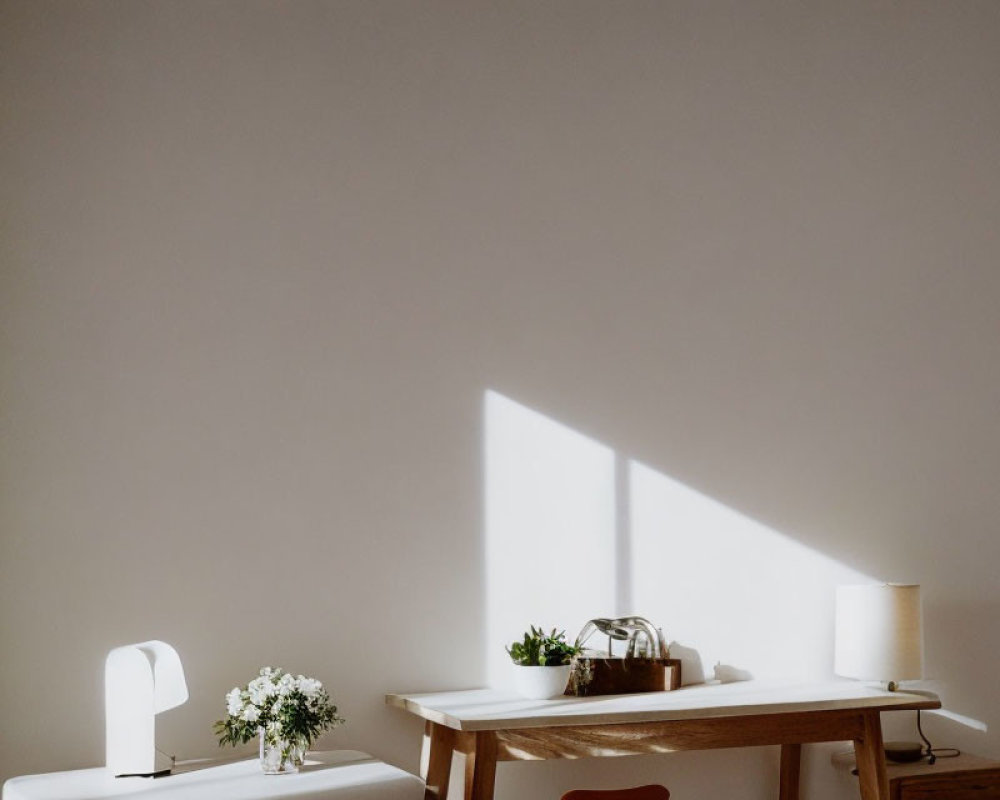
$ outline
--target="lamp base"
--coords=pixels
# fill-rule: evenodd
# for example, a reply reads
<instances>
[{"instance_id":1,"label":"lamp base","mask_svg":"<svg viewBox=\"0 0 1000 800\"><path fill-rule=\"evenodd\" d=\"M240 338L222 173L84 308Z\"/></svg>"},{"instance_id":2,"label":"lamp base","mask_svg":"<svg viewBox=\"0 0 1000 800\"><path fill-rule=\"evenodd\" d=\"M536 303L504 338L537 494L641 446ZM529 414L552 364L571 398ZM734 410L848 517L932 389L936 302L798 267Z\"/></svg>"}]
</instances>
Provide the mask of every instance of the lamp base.
<instances>
[{"instance_id":1,"label":"lamp base","mask_svg":"<svg viewBox=\"0 0 1000 800\"><path fill-rule=\"evenodd\" d=\"M171 768L148 773L124 773L115 775L116 778L143 777L150 778L157 778L166 776L171 774Z\"/></svg>"},{"instance_id":2,"label":"lamp base","mask_svg":"<svg viewBox=\"0 0 1000 800\"><path fill-rule=\"evenodd\" d=\"M923 756L923 749L920 743L901 741L884 742L885 757L889 760L898 763L909 763L919 761Z\"/></svg>"}]
</instances>

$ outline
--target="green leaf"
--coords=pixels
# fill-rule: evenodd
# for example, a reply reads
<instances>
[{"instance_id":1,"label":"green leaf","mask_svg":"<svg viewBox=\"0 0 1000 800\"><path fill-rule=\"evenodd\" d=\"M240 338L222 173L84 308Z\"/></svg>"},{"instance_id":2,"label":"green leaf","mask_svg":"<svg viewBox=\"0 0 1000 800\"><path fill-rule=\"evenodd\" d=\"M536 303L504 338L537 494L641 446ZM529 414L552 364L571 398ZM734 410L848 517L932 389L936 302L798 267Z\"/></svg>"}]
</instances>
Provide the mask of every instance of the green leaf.
<instances>
[{"instance_id":1,"label":"green leaf","mask_svg":"<svg viewBox=\"0 0 1000 800\"><path fill-rule=\"evenodd\" d=\"M529 631L525 633L521 642L515 642L504 648L514 663L523 666L551 666L569 663L581 650L565 641L565 631L558 632L554 627L548 635L542 628L531 625Z\"/></svg>"}]
</instances>

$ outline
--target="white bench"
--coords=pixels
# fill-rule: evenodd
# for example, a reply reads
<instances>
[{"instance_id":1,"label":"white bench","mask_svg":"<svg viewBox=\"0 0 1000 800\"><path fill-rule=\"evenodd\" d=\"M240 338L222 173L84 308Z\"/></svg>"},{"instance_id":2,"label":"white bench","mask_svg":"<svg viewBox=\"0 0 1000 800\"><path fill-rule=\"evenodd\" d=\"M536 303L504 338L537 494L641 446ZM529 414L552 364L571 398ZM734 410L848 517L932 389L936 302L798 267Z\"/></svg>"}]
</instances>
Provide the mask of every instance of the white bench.
<instances>
[{"instance_id":1,"label":"white bench","mask_svg":"<svg viewBox=\"0 0 1000 800\"><path fill-rule=\"evenodd\" d=\"M311 752L298 773L281 775L264 775L257 759L223 762L216 759L179 762L170 775L156 778L129 777L116 779L105 767L18 777L9 780L3 785L2 800L100 800L104 798L131 798L147 800L278 800L289 797L304 800L424 800L424 782L418 777L357 751L338 750Z\"/></svg>"}]
</instances>

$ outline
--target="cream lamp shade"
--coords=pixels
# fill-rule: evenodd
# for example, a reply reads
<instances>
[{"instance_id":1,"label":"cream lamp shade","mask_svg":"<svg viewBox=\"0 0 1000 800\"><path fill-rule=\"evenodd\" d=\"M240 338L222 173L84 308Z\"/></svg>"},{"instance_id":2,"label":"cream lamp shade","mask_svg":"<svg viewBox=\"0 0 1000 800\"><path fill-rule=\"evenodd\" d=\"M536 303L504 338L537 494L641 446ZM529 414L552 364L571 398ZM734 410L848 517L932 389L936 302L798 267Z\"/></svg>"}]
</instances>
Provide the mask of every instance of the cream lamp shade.
<instances>
[{"instance_id":1,"label":"cream lamp shade","mask_svg":"<svg viewBox=\"0 0 1000 800\"><path fill-rule=\"evenodd\" d=\"M835 654L834 672L838 675L861 680L887 682L891 691L898 681L920 679L923 674L923 642L920 585L885 584L879 585L839 586L836 591Z\"/></svg>"}]
</instances>

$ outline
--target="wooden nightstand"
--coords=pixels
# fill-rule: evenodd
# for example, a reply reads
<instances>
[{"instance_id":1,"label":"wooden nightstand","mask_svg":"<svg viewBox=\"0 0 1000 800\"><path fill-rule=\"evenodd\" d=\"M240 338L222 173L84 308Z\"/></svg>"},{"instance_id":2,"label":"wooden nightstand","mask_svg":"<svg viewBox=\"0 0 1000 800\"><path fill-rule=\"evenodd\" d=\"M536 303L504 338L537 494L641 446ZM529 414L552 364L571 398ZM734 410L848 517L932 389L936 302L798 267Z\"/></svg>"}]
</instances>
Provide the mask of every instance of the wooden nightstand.
<instances>
[{"instance_id":1,"label":"wooden nightstand","mask_svg":"<svg viewBox=\"0 0 1000 800\"><path fill-rule=\"evenodd\" d=\"M908 764L887 763L891 800L1000 800L1000 762L966 754L951 758L939 758L933 766L924 761ZM853 753L840 753L833 756L833 764L840 769L853 770L855 765Z\"/></svg>"}]
</instances>

